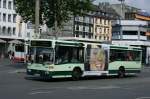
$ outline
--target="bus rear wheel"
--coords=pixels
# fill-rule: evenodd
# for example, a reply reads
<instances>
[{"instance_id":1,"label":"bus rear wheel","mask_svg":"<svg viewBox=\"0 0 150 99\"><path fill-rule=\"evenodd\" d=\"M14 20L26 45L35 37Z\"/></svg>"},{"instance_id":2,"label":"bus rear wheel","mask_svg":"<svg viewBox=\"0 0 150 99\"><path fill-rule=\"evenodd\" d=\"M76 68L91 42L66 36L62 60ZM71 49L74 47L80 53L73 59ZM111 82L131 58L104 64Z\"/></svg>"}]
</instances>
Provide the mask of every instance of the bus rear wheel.
<instances>
[{"instance_id":1,"label":"bus rear wheel","mask_svg":"<svg viewBox=\"0 0 150 99\"><path fill-rule=\"evenodd\" d=\"M82 72L80 68L75 68L72 72L72 79L77 81L78 80L81 78Z\"/></svg>"},{"instance_id":2,"label":"bus rear wheel","mask_svg":"<svg viewBox=\"0 0 150 99\"><path fill-rule=\"evenodd\" d=\"M124 67L120 67L118 73L118 77L120 78L124 78L125 76L125 68Z\"/></svg>"}]
</instances>

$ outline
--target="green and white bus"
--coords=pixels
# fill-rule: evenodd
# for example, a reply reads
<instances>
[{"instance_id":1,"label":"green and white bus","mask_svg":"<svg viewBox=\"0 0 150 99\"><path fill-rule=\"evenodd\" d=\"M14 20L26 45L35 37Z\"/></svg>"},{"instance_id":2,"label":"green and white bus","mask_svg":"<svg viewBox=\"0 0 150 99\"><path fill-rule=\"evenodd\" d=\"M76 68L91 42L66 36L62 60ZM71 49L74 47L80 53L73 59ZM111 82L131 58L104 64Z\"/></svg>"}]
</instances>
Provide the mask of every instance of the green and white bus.
<instances>
[{"instance_id":1,"label":"green and white bus","mask_svg":"<svg viewBox=\"0 0 150 99\"><path fill-rule=\"evenodd\" d=\"M142 57L142 52L141 48L138 47L124 46L113 45L96 43L84 42L69 41L61 40L50 40L34 39L36 40L31 40L27 58L28 63L27 70L27 74L31 75L35 75L37 74L41 76L42 77L57 78L62 77L71 77L75 80L77 80L81 77L88 76L92 76L111 75L118 75L119 77L123 77L128 74L133 74L140 73L142 67L141 63Z\"/></svg>"}]
</instances>

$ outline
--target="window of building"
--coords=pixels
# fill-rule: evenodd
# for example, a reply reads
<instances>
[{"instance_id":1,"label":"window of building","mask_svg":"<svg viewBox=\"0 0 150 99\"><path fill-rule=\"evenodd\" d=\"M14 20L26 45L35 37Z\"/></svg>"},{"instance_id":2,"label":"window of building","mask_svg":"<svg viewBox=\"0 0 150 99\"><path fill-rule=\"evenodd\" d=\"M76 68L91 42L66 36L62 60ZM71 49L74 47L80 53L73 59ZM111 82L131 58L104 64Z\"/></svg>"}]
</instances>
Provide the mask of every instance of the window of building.
<instances>
[{"instance_id":1,"label":"window of building","mask_svg":"<svg viewBox=\"0 0 150 99\"><path fill-rule=\"evenodd\" d=\"M99 19L95 18L95 23L98 24L98 20Z\"/></svg>"},{"instance_id":2,"label":"window of building","mask_svg":"<svg viewBox=\"0 0 150 99\"><path fill-rule=\"evenodd\" d=\"M100 19L100 24L102 24L102 19Z\"/></svg>"},{"instance_id":3,"label":"window of building","mask_svg":"<svg viewBox=\"0 0 150 99\"><path fill-rule=\"evenodd\" d=\"M3 17L3 21L6 22L6 14L4 12Z\"/></svg>"},{"instance_id":4,"label":"window of building","mask_svg":"<svg viewBox=\"0 0 150 99\"><path fill-rule=\"evenodd\" d=\"M85 33L85 26L83 26L83 30Z\"/></svg>"},{"instance_id":5,"label":"window of building","mask_svg":"<svg viewBox=\"0 0 150 99\"><path fill-rule=\"evenodd\" d=\"M107 31L108 31L109 34L109 27Z\"/></svg>"},{"instance_id":6,"label":"window of building","mask_svg":"<svg viewBox=\"0 0 150 99\"><path fill-rule=\"evenodd\" d=\"M96 34L95 36L95 40L97 38Z\"/></svg>"},{"instance_id":7,"label":"window of building","mask_svg":"<svg viewBox=\"0 0 150 99\"><path fill-rule=\"evenodd\" d=\"M106 25L106 20L104 20L104 25Z\"/></svg>"},{"instance_id":8,"label":"window of building","mask_svg":"<svg viewBox=\"0 0 150 99\"><path fill-rule=\"evenodd\" d=\"M83 16L83 22L87 22L85 20L87 19L85 18L87 17Z\"/></svg>"},{"instance_id":9,"label":"window of building","mask_svg":"<svg viewBox=\"0 0 150 99\"><path fill-rule=\"evenodd\" d=\"M0 25L0 34L2 34L1 27Z\"/></svg>"},{"instance_id":10,"label":"window of building","mask_svg":"<svg viewBox=\"0 0 150 99\"><path fill-rule=\"evenodd\" d=\"M146 33L141 31L140 34L142 36L146 36Z\"/></svg>"},{"instance_id":11,"label":"window of building","mask_svg":"<svg viewBox=\"0 0 150 99\"><path fill-rule=\"evenodd\" d=\"M91 34L92 30L91 32L91 27L89 27L89 31Z\"/></svg>"},{"instance_id":12,"label":"window of building","mask_svg":"<svg viewBox=\"0 0 150 99\"><path fill-rule=\"evenodd\" d=\"M138 31L123 31L123 35L138 35Z\"/></svg>"},{"instance_id":13,"label":"window of building","mask_svg":"<svg viewBox=\"0 0 150 99\"><path fill-rule=\"evenodd\" d=\"M106 28L104 28L104 35L106 32Z\"/></svg>"},{"instance_id":14,"label":"window of building","mask_svg":"<svg viewBox=\"0 0 150 99\"><path fill-rule=\"evenodd\" d=\"M13 2L13 8L15 11L16 7L15 2Z\"/></svg>"},{"instance_id":15,"label":"window of building","mask_svg":"<svg viewBox=\"0 0 150 99\"><path fill-rule=\"evenodd\" d=\"M8 34L11 35L11 29L12 28L8 27Z\"/></svg>"},{"instance_id":16,"label":"window of building","mask_svg":"<svg viewBox=\"0 0 150 99\"><path fill-rule=\"evenodd\" d=\"M83 22L84 18L85 17L79 17L79 21L82 22Z\"/></svg>"},{"instance_id":17,"label":"window of building","mask_svg":"<svg viewBox=\"0 0 150 99\"><path fill-rule=\"evenodd\" d=\"M27 37L30 38L30 32L27 32Z\"/></svg>"},{"instance_id":18,"label":"window of building","mask_svg":"<svg viewBox=\"0 0 150 99\"><path fill-rule=\"evenodd\" d=\"M76 31L79 31L79 25L76 25Z\"/></svg>"},{"instance_id":19,"label":"window of building","mask_svg":"<svg viewBox=\"0 0 150 99\"><path fill-rule=\"evenodd\" d=\"M14 14L13 17L13 23L16 23L16 14Z\"/></svg>"},{"instance_id":20,"label":"window of building","mask_svg":"<svg viewBox=\"0 0 150 99\"><path fill-rule=\"evenodd\" d=\"M148 35L147 39L150 40L150 37Z\"/></svg>"},{"instance_id":21,"label":"window of building","mask_svg":"<svg viewBox=\"0 0 150 99\"><path fill-rule=\"evenodd\" d=\"M99 36L99 39L101 39L101 36Z\"/></svg>"},{"instance_id":22,"label":"window of building","mask_svg":"<svg viewBox=\"0 0 150 99\"><path fill-rule=\"evenodd\" d=\"M6 8L6 0L3 0L3 8Z\"/></svg>"},{"instance_id":23,"label":"window of building","mask_svg":"<svg viewBox=\"0 0 150 99\"><path fill-rule=\"evenodd\" d=\"M104 40L106 40L106 37L104 35Z\"/></svg>"},{"instance_id":24,"label":"window of building","mask_svg":"<svg viewBox=\"0 0 150 99\"><path fill-rule=\"evenodd\" d=\"M89 32L92 33L93 33L93 27L89 27Z\"/></svg>"},{"instance_id":25,"label":"window of building","mask_svg":"<svg viewBox=\"0 0 150 99\"><path fill-rule=\"evenodd\" d=\"M93 24L93 17L89 17L89 23L92 24Z\"/></svg>"},{"instance_id":26,"label":"window of building","mask_svg":"<svg viewBox=\"0 0 150 99\"><path fill-rule=\"evenodd\" d=\"M90 21L89 22L89 17L86 16L85 19L85 23L89 23Z\"/></svg>"},{"instance_id":27,"label":"window of building","mask_svg":"<svg viewBox=\"0 0 150 99\"><path fill-rule=\"evenodd\" d=\"M1 20L1 12L0 14L0 22Z\"/></svg>"},{"instance_id":28,"label":"window of building","mask_svg":"<svg viewBox=\"0 0 150 99\"><path fill-rule=\"evenodd\" d=\"M8 22L11 22L11 14L8 14Z\"/></svg>"},{"instance_id":29,"label":"window of building","mask_svg":"<svg viewBox=\"0 0 150 99\"><path fill-rule=\"evenodd\" d=\"M13 31L13 35L17 34L16 33L16 28L14 26Z\"/></svg>"},{"instance_id":30,"label":"window of building","mask_svg":"<svg viewBox=\"0 0 150 99\"><path fill-rule=\"evenodd\" d=\"M89 26L86 26L85 28L85 32L91 32L89 30Z\"/></svg>"},{"instance_id":31,"label":"window of building","mask_svg":"<svg viewBox=\"0 0 150 99\"><path fill-rule=\"evenodd\" d=\"M5 34L6 34L6 27L3 27L2 29L2 33Z\"/></svg>"},{"instance_id":32,"label":"window of building","mask_svg":"<svg viewBox=\"0 0 150 99\"><path fill-rule=\"evenodd\" d=\"M10 0L8 3L8 9L11 9L12 7L12 2Z\"/></svg>"},{"instance_id":33,"label":"window of building","mask_svg":"<svg viewBox=\"0 0 150 99\"><path fill-rule=\"evenodd\" d=\"M99 28L99 33L102 33L102 28Z\"/></svg>"},{"instance_id":34,"label":"window of building","mask_svg":"<svg viewBox=\"0 0 150 99\"><path fill-rule=\"evenodd\" d=\"M1 7L1 0L0 1L0 9Z\"/></svg>"},{"instance_id":35,"label":"window of building","mask_svg":"<svg viewBox=\"0 0 150 99\"><path fill-rule=\"evenodd\" d=\"M76 16L75 19L75 21L79 21L79 16Z\"/></svg>"},{"instance_id":36,"label":"window of building","mask_svg":"<svg viewBox=\"0 0 150 99\"><path fill-rule=\"evenodd\" d=\"M95 30L96 34L98 32L98 28L96 26Z\"/></svg>"},{"instance_id":37,"label":"window of building","mask_svg":"<svg viewBox=\"0 0 150 99\"><path fill-rule=\"evenodd\" d=\"M107 40L109 40L109 37L107 37Z\"/></svg>"}]
</instances>

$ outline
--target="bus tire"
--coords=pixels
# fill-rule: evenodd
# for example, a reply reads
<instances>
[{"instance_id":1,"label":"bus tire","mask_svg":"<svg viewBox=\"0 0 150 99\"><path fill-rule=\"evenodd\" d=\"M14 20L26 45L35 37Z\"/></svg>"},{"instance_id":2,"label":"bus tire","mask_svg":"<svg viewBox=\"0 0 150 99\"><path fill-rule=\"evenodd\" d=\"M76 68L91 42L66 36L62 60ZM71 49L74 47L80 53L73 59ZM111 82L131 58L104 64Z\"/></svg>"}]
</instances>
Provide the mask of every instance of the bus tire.
<instances>
[{"instance_id":1,"label":"bus tire","mask_svg":"<svg viewBox=\"0 0 150 99\"><path fill-rule=\"evenodd\" d=\"M124 78L125 76L125 68L122 66L121 66L118 71L118 77L120 78Z\"/></svg>"},{"instance_id":2,"label":"bus tire","mask_svg":"<svg viewBox=\"0 0 150 99\"><path fill-rule=\"evenodd\" d=\"M82 72L80 68L75 68L72 72L72 79L76 81L80 79L82 74Z\"/></svg>"}]
</instances>

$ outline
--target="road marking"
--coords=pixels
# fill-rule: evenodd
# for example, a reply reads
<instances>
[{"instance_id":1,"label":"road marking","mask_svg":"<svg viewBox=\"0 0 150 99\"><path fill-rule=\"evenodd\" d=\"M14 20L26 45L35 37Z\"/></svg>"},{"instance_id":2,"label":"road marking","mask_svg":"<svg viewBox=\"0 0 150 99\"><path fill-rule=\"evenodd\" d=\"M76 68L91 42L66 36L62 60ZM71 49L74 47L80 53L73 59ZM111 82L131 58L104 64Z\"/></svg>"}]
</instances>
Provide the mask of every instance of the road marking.
<instances>
[{"instance_id":1,"label":"road marking","mask_svg":"<svg viewBox=\"0 0 150 99\"><path fill-rule=\"evenodd\" d=\"M26 71L23 69L19 69L21 70L14 70L8 71L9 74L20 73L24 73Z\"/></svg>"},{"instance_id":2,"label":"road marking","mask_svg":"<svg viewBox=\"0 0 150 99\"><path fill-rule=\"evenodd\" d=\"M150 97L137 97L139 98L135 98L138 99L150 99Z\"/></svg>"},{"instance_id":3,"label":"road marking","mask_svg":"<svg viewBox=\"0 0 150 99\"><path fill-rule=\"evenodd\" d=\"M100 86L102 87L96 86L87 87L85 86L75 86L73 87L69 87L66 89L75 90L88 90L86 89L91 90L98 90L111 89L117 89L121 87L117 86Z\"/></svg>"},{"instance_id":4,"label":"road marking","mask_svg":"<svg viewBox=\"0 0 150 99\"><path fill-rule=\"evenodd\" d=\"M34 92L29 93L29 95L33 95L40 94L48 94L53 92L51 91L34 91L36 92L32 91Z\"/></svg>"}]
</instances>

